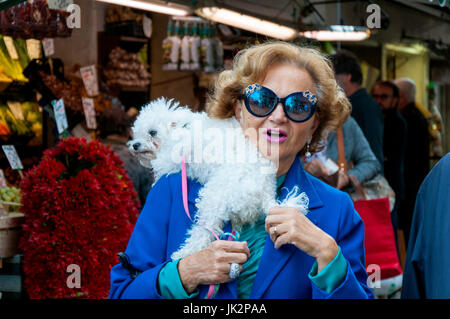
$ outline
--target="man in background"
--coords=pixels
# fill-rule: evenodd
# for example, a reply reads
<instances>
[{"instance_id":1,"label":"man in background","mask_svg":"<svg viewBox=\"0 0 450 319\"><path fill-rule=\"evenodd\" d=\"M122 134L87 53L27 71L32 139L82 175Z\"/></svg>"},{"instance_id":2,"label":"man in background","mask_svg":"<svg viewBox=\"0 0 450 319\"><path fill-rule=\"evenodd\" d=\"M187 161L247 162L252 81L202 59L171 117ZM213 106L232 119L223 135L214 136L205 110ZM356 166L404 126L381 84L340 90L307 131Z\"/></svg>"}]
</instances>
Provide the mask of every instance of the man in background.
<instances>
[{"instance_id":1,"label":"man in background","mask_svg":"<svg viewBox=\"0 0 450 319\"><path fill-rule=\"evenodd\" d=\"M441 299L450 298L450 270L449 266L450 260L450 242L448 238L450 230L450 153L448 153L434 167L423 182L417 195L408 248L403 277L402 292L401 298L410 299Z\"/></svg>"},{"instance_id":2,"label":"man in background","mask_svg":"<svg viewBox=\"0 0 450 319\"><path fill-rule=\"evenodd\" d=\"M371 92L374 99L379 105L382 111L384 118L384 135L383 142L384 164L384 174L387 180L394 191L396 196L396 200L394 208L391 214L392 222L396 239L397 239L398 221L398 212L400 203L405 200L404 162L406 145L407 127L406 121L400 113L397 108L400 96L398 87L392 81L385 81L376 83Z\"/></svg>"},{"instance_id":3,"label":"man in background","mask_svg":"<svg viewBox=\"0 0 450 319\"><path fill-rule=\"evenodd\" d=\"M360 65L356 57L349 52L342 51L331 56L331 60L333 64L337 82L341 86L352 105L352 111L351 115L356 121L360 127L369 143L372 151L375 155L383 169L384 160L383 151L383 141L384 123L382 113L378 105L361 85L363 78Z\"/></svg>"},{"instance_id":4,"label":"man in background","mask_svg":"<svg viewBox=\"0 0 450 319\"><path fill-rule=\"evenodd\" d=\"M408 78L401 78L394 81L399 89L399 100L398 109L407 122L407 131L405 155L404 167L405 185L405 202L400 205L399 216L399 227L404 230L406 240L408 240L414 207L417 193L421 184L428 173L430 168L429 161L429 133L427 120L417 108L415 104L416 88L414 81Z\"/></svg>"}]
</instances>

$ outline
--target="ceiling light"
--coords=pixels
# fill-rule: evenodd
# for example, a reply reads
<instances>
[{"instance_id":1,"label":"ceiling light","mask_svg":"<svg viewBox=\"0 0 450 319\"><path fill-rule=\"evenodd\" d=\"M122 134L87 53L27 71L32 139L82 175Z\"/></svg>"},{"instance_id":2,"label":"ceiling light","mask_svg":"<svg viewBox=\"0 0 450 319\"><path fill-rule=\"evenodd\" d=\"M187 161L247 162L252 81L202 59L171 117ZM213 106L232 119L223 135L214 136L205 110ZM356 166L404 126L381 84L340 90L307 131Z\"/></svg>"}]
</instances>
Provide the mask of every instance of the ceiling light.
<instances>
[{"instance_id":1,"label":"ceiling light","mask_svg":"<svg viewBox=\"0 0 450 319\"><path fill-rule=\"evenodd\" d=\"M198 15L215 22L232 26L241 29L283 40L291 40L297 35L297 31L293 28L263 19L247 14L242 13L225 8L213 6L214 7L203 7L199 8L194 12Z\"/></svg>"},{"instance_id":2,"label":"ceiling light","mask_svg":"<svg viewBox=\"0 0 450 319\"><path fill-rule=\"evenodd\" d=\"M185 16L191 13L190 8L185 6L169 3L161 1L157 1L151 0L153 1L137 0L96 0L98 1L116 5L120 5L130 7L137 9L156 12L169 15L180 16Z\"/></svg>"},{"instance_id":3,"label":"ceiling light","mask_svg":"<svg viewBox=\"0 0 450 319\"><path fill-rule=\"evenodd\" d=\"M366 39L370 37L370 30L364 27L336 25L333 25L328 27L316 30L303 31L298 34L306 38L315 39L318 41L361 41Z\"/></svg>"}]
</instances>

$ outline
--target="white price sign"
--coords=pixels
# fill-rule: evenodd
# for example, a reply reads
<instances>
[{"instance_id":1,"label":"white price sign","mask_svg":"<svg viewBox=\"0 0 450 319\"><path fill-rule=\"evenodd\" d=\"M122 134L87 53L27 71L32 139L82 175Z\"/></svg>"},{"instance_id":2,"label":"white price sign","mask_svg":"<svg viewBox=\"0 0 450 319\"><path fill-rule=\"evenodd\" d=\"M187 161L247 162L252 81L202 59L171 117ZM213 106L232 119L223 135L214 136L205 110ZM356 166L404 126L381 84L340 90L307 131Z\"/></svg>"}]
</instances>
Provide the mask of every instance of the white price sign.
<instances>
[{"instance_id":1,"label":"white price sign","mask_svg":"<svg viewBox=\"0 0 450 319\"><path fill-rule=\"evenodd\" d=\"M92 98L88 98L82 97L82 101L87 127L90 129L95 129L97 128L97 124L95 114L94 100Z\"/></svg>"},{"instance_id":2,"label":"white price sign","mask_svg":"<svg viewBox=\"0 0 450 319\"><path fill-rule=\"evenodd\" d=\"M23 121L24 119L21 103L16 101L7 101L7 104L9 108L13 114L16 119L19 120Z\"/></svg>"},{"instance_id":3,"label":"white price sign","mask_svg":"<svg viewBox=\"0 0 450 319\"><path fill-rule=\"evenodd\" d=\"M23 167L20 159L18 155L14 146L12 145L2 145L2 148L7 158L12 169L23 169Z\"/></svg>"},{"instance_id":4,"label":"white price sign","mask_svg":"<svg viewBox=\"0 0 450 319\"><path fill-rule=\"evenodd\" d=\"M98 82L97 77L97 73L95 65L90 65L92 66L88 66L80 68L80 71L83 82L88 95L91 96L95 96L99 94Z\"/></svg>"},{"instance_id":5,"label":"white price sign","mask_svg":"<svg viewBox=\"0 0 450 319\"><path fill-rule=\"evenodd\" d=\"M6 179L4 175L4 173L2 169L0 169L0 189L1 187L5 187L7 186Z\"/></svg>"},{"instance_id":6,"label":"white price sign","mask_svg":"<svg viewBox=\"0 0 450 319\"><path fill-rule=\"evenodd\" d=\"M53 106L54 113L58 131L59 134L63 134L64 130L68 128L68 124L66 115L64 105L63 99L61 99L57 101L54 101Z\"/></svg>"},{"instance_id":7,"label":"white price sign","mask_svg":"<svg viewBox=\"0 0 450 319\"><path fill-rule=\"evenodd\" d=\"M46 57L50 57L50 56L54 55L55 51L54 50L54 42L53 38L44 38L43 40L42 38L42 43L44 51L44 53Z\"/></svg>"},{"instance_id":8,"label":"white price sign","mask_svg":"<svg viewBox=\"0 0 450 319\"><path fill-rule=\"evenodd\" d=\"M16 60L19 59L19 58L14 42L12 38L8 36L4 36L3 39L6 46L8 52L11 58Z\"/></svg>"},{"instance_id":9,"label":"white price sign","mask_svg":"<svg viewBox=\"0 0 450 319\"><path fill-rule=\"evenodd\" d=\"M48 0L48 6L50 9L59 10L67 10L67 7L71 4L73 4L73 0Z\"/></svg>"},{"instance_id":10,"label":"white price sign","mask_svg":"<svg viewBox=\"0 0 450 319\"><path fill-rule=\"evenodd\" d=\"M27 39L26 42L27 49L30 60L42 58L41 57L41 43L39 40L33 39Z\"/></svg>"}]
</instances>

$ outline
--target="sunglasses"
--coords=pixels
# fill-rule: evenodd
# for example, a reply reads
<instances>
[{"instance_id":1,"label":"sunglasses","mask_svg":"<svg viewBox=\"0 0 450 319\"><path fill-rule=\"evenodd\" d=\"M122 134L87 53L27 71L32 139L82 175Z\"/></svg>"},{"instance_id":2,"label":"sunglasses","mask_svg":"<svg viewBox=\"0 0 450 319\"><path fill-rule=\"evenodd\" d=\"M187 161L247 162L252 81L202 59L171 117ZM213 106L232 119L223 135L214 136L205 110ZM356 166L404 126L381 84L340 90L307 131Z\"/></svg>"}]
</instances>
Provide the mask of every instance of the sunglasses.
<instances>
[{"instance_id":1,"label":"sunglasses","mask_svg":"<svg viewBox=\"0 0 450 319\"><path fill-rule=\"evenodd\" d=\"M304 122L310 119L318 108L316 96L309 91L292 93L283 98L279 98L274 92L267 88L256 83L251 85L246 88L243 96L246 109L253 115L257 117L266 117L274 111L279 102L281 103L286 116L292 121L297 123Z\"/></svg>"}]
</instances>

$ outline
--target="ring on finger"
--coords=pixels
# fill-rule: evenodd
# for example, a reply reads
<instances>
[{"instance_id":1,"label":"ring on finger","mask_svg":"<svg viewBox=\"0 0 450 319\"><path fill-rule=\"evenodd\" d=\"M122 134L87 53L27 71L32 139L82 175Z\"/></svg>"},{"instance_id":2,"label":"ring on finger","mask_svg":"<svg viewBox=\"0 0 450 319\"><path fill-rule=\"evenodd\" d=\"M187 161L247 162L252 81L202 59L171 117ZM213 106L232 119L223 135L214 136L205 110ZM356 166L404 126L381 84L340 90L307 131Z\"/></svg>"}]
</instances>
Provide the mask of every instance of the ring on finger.
<instances>
[{"instance_id":1,"label":"ring on finger","mask_svg":"<svg viewBox=\"0 0 450 319\"><path fill-rule=\"evenodd\" d=\"M239 277L240 273L240 268L239 264L235 263L231 263L230 267L229 276L231 279L235 279Z\"/></svg>"},{"instance_id":2,"label":"ring on finger","mask_svg":"<svg viewBox=\"0 0 450 319\"><path fill-rule=\"evenodd\" d=\"M276 236L278 236L277 229L277 227L275 226L271 228L271 233Z\"/></svg>"}]
</instances>

